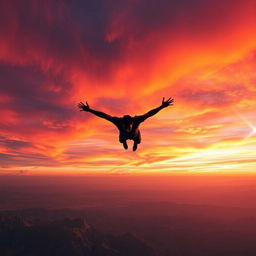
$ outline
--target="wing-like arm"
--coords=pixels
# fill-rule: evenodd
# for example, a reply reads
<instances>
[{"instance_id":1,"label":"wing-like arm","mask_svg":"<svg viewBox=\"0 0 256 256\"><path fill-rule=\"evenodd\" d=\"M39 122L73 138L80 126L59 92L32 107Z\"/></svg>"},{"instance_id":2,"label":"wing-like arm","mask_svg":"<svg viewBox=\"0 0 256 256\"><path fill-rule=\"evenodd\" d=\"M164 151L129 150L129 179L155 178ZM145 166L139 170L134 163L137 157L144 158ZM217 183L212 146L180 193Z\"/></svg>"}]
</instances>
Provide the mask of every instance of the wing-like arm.
<instances>
[{"instance_id":1,"label":"wing-like arm","mask_svg":"<svg viewBox=\"0 0 256 256\"><path fill-rule=\"evenodd\" d=\"M156 114L162 109L167 107L171 105L172 107L174 100L173 98L169 98L169 99L165 101L163 97L162 104L160 106L156 108L151 110L145 114L137 117L140 123L141 122L142 122L148 118Z\"/></svg>"},{"instance_id":2,"label":"wing-like arm","mask_svg":"<svg viewBox=\"0 0 256 256\"><path fill-rule=\"evenodd\" d=\"M78 105L78 106L80 109L80 111L86 111L91 113L97 116L105 119L109 121L114 123L116 118L118 117L114 117L107 114L103 112L91 109L89 106L89 105L86 101L86 105L82 102L81 101Z\"/></svg>"}]
</instances>

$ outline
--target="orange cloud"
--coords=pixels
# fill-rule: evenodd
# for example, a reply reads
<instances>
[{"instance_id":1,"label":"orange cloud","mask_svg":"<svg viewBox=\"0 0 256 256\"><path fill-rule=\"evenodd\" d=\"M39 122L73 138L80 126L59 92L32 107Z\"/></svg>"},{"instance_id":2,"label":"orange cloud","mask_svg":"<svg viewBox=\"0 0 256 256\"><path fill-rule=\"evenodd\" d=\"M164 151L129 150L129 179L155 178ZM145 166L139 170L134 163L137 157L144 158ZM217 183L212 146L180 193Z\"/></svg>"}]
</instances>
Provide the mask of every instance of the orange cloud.
<instances>
[{"instance_id":1,"label":"orange cloud","mask_svg":"<svg viewBox=\"0 0 256 256\"><path fill-rule=\"evenodd\" d=\"M0 2L0 101L2 118L0 122L0 168L8 168L43 168L58 168L62 170L76 168L85 172L101 171L106 172L192 172L213 170L234 171L252 171L254 167L255 156L251 148L255 140L255 83L256 17L254 11L256 7L255 1L194 1L140 0L111 2L99 1L86 1L57 3L50 1L28 1ZM166 109L142 125L142 143L137 153L123 151L119 144L117 130L111 124L96 118L88 113L79 112L75 104L82 100L87 100L92 107L117 116L142 114L161 103L162 96L171 96L175 98L175 107Z\"/></svg>"}]
</instances>

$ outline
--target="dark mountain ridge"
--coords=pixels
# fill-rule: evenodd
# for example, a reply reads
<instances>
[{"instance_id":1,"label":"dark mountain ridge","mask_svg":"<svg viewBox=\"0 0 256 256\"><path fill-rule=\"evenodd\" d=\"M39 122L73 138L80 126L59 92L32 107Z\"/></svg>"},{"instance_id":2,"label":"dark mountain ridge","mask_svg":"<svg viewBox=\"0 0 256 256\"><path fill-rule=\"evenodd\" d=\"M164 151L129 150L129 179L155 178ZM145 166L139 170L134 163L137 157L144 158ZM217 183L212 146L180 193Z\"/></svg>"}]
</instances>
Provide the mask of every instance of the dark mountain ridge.
<instances>
[{"instance_id":1,"label":"dark mountain ridge","mask_svg":"<svg viewBox=\"0 0 256 256\"><path fill-rule=\"evenodd\" d=\"M159 254L151 247L143 241L140 240L133 235L129 233L124 234L119 236L100 232L88 224L84 219L78 218L73 219L67 218L59 220L44 222L40 222L30 219L26 219L19 216L0 216L0 255L5 256L23 255L30 256L60 255L61 256L132 256L139 256L143 255L148 256L159 256Z\"/></svg>"}]
</instances>

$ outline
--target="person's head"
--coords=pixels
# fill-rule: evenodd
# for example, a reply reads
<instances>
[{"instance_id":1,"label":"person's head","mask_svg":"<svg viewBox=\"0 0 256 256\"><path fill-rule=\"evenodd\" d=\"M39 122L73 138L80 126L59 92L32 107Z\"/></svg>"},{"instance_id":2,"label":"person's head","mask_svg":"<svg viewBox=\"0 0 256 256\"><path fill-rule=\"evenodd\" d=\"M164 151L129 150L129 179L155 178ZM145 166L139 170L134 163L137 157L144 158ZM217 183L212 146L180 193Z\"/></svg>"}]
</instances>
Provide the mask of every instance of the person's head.
<instances>
[{"instance_id":1,"label":"person's head","mask_svg":"<svg viewBox=\"0 0 256 256\"><path fill-rule=\"evenodd\" d=\"M132 130L133 120L131 116L129 115L124 115L122 119L123 123L123 126L126 131L129 132Z\"/></svg>"}]
</instances>

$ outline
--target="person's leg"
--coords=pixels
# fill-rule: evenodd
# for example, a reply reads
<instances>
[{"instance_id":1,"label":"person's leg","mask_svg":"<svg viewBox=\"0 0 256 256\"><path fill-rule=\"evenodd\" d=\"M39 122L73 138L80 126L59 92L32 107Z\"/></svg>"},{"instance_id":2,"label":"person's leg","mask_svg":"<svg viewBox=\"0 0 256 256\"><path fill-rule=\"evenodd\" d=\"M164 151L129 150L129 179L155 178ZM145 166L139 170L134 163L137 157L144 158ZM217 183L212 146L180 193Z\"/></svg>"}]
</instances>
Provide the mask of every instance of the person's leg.
<instances>
[{"instance_id":1,"label":"person's leg","mask_svg":"<svg viewBox=\"0 0 256 256\"><path fill-rule=\"evenodd\" d=\"M134 141L133 147L133 151L136 151L137 149L137 145L141 143L141 135L139 130L137 134L135 138L134 136L133 142Z\"/></svg>"},{"instance_id":2,"label":"person's leg","mask_svg":"<svg viewBox=\"0 0 256 256\"><path fill-rule=\"evenodd\" d=\"M127 151L128 147L127 142L125 140L123 143L124 150L125 148Z\"/></svg>"},{"instance_id":3,"label":"person's leg","mask_svg":"<svg viewBox=\"0 0 256 256\"><path fill-rule=\"evenodd\" d=\"M127 142L125 137L121 135L119 137L119 142L123 144L124 149L126 149L127 151L128 147Z\"/></svg>"},{"instance_id":4,"label":"person's leg","mask_svg":"<svg viewBox=\"0 0 256 256\"><path fill-rule=\"evenodd\" d=\"M133 150L134 151L138 150L137 149L137 145L138 145L136 141L134 139Z\"/></svg>"}]
</instances>

